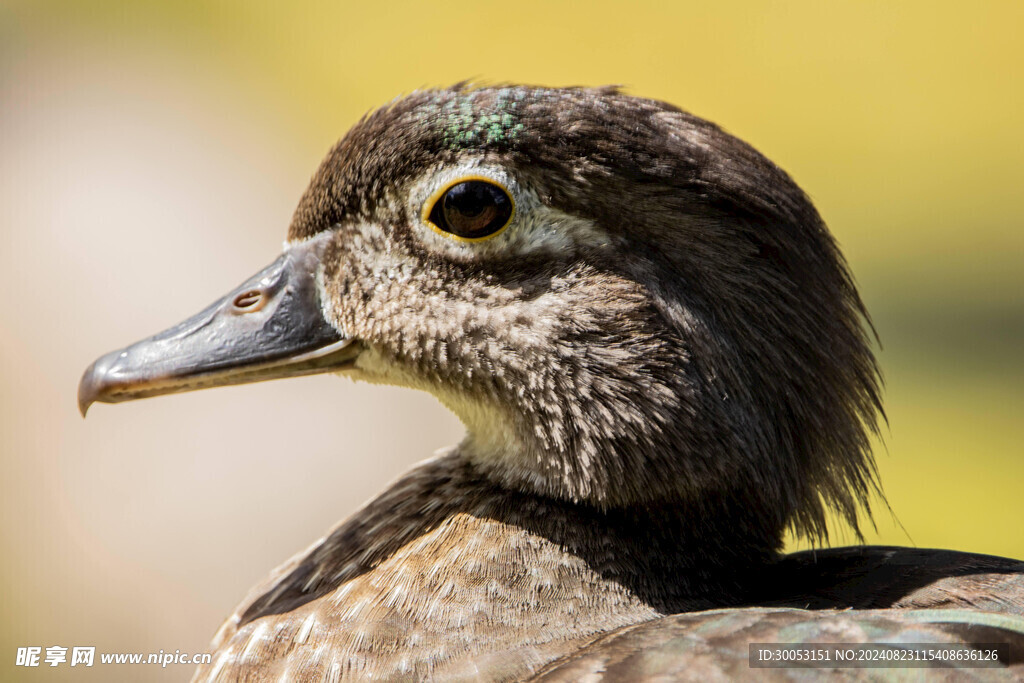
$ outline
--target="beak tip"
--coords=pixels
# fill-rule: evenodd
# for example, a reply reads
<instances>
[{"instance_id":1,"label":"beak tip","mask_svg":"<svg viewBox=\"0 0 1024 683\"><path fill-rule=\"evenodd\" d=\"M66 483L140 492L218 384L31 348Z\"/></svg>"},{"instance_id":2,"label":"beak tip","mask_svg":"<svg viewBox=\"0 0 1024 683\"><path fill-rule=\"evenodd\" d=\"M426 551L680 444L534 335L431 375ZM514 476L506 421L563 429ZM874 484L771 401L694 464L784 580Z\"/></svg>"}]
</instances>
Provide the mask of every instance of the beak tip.
<instances>
[{"instance_id":1,"label":"beak tip","mask_svg":"<svg viewBox=\"0 0 1024 683\"><path fill-rule=\"evenodd\" d=\"M81 415L83 419L87 417L87 413L89 408L93 402L90 397L83 396L80 389L79 393L78 402L78 408Z\"/></svg>"},{"instance_id":2,"label":"beak tip","mask_svg":"<svg viewBox=\"0 0 1024 683\"><path fill-rule=\"evenodd\" d=\"M88 410L91 405L98 400L100 400L104 385L104 372L96 367L97 365L107 358L106 356L92 363L84 372L79 383L77 395L78 407L83 418L85 418Z\"/></svg>"}]
</instances>

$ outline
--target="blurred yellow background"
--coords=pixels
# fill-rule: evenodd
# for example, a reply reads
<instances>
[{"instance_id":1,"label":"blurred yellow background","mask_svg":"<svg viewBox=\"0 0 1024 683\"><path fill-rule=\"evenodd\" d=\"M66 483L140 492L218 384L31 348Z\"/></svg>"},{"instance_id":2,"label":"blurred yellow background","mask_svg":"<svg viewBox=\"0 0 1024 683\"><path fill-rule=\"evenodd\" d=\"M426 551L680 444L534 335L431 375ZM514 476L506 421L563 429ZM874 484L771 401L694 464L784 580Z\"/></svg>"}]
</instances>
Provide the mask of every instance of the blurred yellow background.
<instances>
[{"instance_id":1,"label":"blurred yellow background","mask_svg":"<svg viewBox=\"0 0 1024 683\"><path fill-rule=\"evenodd\" d=\"M94 645L101 651L203 651L221 620L264 573L316 538L413 463L460 438L460 425L428 396L317 377L94 408L87 422L76 414L75 391L80 373L97 355L164 328L199 309L275 258L299 194L327 148L363 113L408 90L471 78L556 85L620 83L636 94L668 100L725 126L787 169L814 200L845 250L881 336L890 428L877 452L884 489L899 523L880 505L868 542L940 547L1024 557L1024 207L1024 2L546 2L486 3L191 1L127 2L0 2L0 456L2 460L1 671L22 680L179 680L191 674L190 666L13 669L17 646Z\"/></svg>"}]
</instances>

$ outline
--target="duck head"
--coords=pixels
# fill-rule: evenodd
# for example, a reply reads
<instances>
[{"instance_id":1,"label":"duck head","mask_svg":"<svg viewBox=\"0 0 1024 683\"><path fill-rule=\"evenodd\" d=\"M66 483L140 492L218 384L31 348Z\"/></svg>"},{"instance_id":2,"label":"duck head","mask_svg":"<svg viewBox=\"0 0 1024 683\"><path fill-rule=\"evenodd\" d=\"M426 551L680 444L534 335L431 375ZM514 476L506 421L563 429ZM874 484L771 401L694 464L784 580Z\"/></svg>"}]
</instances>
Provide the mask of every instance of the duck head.
<instances>
[{"instance_id":1,"label":"duck head","mask_svg":"<svg viewBox=\"0 0 1024 683\"><path fill-rule=\"evenodd\" d=\"M460 417L468 431L457 451L496 485L606 509L637 505L726 506L737 519L779 539L787 525L812 536L825 534L825 511L832 507L853 524L875 481L869 441L879 410L879 373L870 349L868 318L839 250L810 201L786 174L752 148L703 120L661 102L627 96L614 89L458 88L413 93L365 117L330 151L298 205L282 257L202 313L170 330L97 360L85 373L78 392L82 412L94 401L112 402L213 386L322 372L428 390Z\"/></svg>"}]
</instances>

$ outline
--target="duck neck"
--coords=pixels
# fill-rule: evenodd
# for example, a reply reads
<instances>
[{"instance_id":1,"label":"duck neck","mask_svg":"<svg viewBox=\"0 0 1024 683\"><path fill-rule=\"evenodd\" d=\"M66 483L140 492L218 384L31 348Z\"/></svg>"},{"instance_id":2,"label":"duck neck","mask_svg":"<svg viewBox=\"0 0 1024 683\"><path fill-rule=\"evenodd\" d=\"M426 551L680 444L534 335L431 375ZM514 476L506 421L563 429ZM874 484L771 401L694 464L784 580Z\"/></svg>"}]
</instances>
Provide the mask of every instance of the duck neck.
<instances>
[{"instance_id":1,"label":"duck neck","mask_svg":"<svg viewBox=\"0 0 1024 683\"><path fill-rule=\"evenodd\" d=\"M632 505L603 509L595 506L514 491L489 484L470 463L461 462L468 483L488 492L487 517L540 539L565 557L580 561L604 583L617 585L640 603L661 614L724 607L749 601L764 569L778 558L783 542L781 531L766 520L763 525L741 496L709 496L692 505L677 501L636 503Z\"/></svg>"},{"instance_id":2,"label":"duck neck","mask_svg":"<svg viewBox=\"0 0 1024 683\"><path fill-rule=\"evenodd\" d=\"M256 598L241 607L220 639L228 644L256 637L260 616L308 611L321 602L333 605L323 639L364 670L387 678L411 671L458 678L459 661L486 667L487 658L499 658L511 677L527 675L544 662L603 633L670 613L738 604L747 599L755 576L773 556L777 545L711 523L729 510L650 504L608 511L504 488L492 482L456 450L413 469L310 550L281 569ZM405 652L401 662L383 653Z\"/></svg>"},{"instance_id":3,"label":"duck neck","mask_svg":"<svg viewBox=\"0 0 1024 683\"><path fill-rule=\"evenodd\" d=\"M458 549L456 561L445 570L451 575L475 571L484 558L507 555L509 561L503 565L510 581L516 572L572 565L589 582L614 587L621 597L663 614L740 603L746 598L751 577L777 556L782 540L770 530L734 522L751 516L749 510L732 508L743 503L709 498L691 507L676 503L647 503L608 510L508 489L493 482L457 450L420 464L330 534L306 559L318 576L329 577L311 592L324 592L396 558L407 557L416 566L435 561L442 548ZM302 599L309 599L311 593L304 589ZM308 582L308 570L299 577ZM500 581L500 571L491 577Z\"/></svg>"},{"instance_id":4,"label":"duck neck","mask_svg":"<svg viewBox=\"0 0 1024 683\"><path fill-rule=\"evenodd\" d=\"M709 494L693 505L678 501L648 502L604 509L589 504L557 499L506 487L493 481L484 469L457 451L423 464L401 481L419 481L416 491L438 505L438 525L458 519L471 519L473 524L503 531L491 538L490 553L507 543L511 553L519 538L528 538L545 552L533 558L538 564L561 565L572 563L593 582L614 587L630 600L663 614L736 605L748 599L760 573L779 556L783 536L769 515L758 515L745 501L750 498L736 493Z\"/></svg>"}]
</instances>

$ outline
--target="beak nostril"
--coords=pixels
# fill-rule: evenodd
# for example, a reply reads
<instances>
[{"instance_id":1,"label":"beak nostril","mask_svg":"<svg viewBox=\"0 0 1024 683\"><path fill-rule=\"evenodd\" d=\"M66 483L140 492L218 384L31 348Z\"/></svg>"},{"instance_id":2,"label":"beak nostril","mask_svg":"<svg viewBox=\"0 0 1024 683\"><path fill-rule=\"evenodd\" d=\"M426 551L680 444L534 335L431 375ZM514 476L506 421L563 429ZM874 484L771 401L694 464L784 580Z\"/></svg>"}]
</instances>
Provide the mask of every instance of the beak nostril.
<instances>
[{"instance_id":1,"label":"beak nostril","mask_svg":"<svg viewBox=\"0 0 1024 683\"><path fill-rule=\"evenodd\" d=\"M251 290L237 296L233 301L234 307L238 309L248 309L257 307L262 303L263 297L263 293L259 290Z\"/></svg>"}]
</instances>

